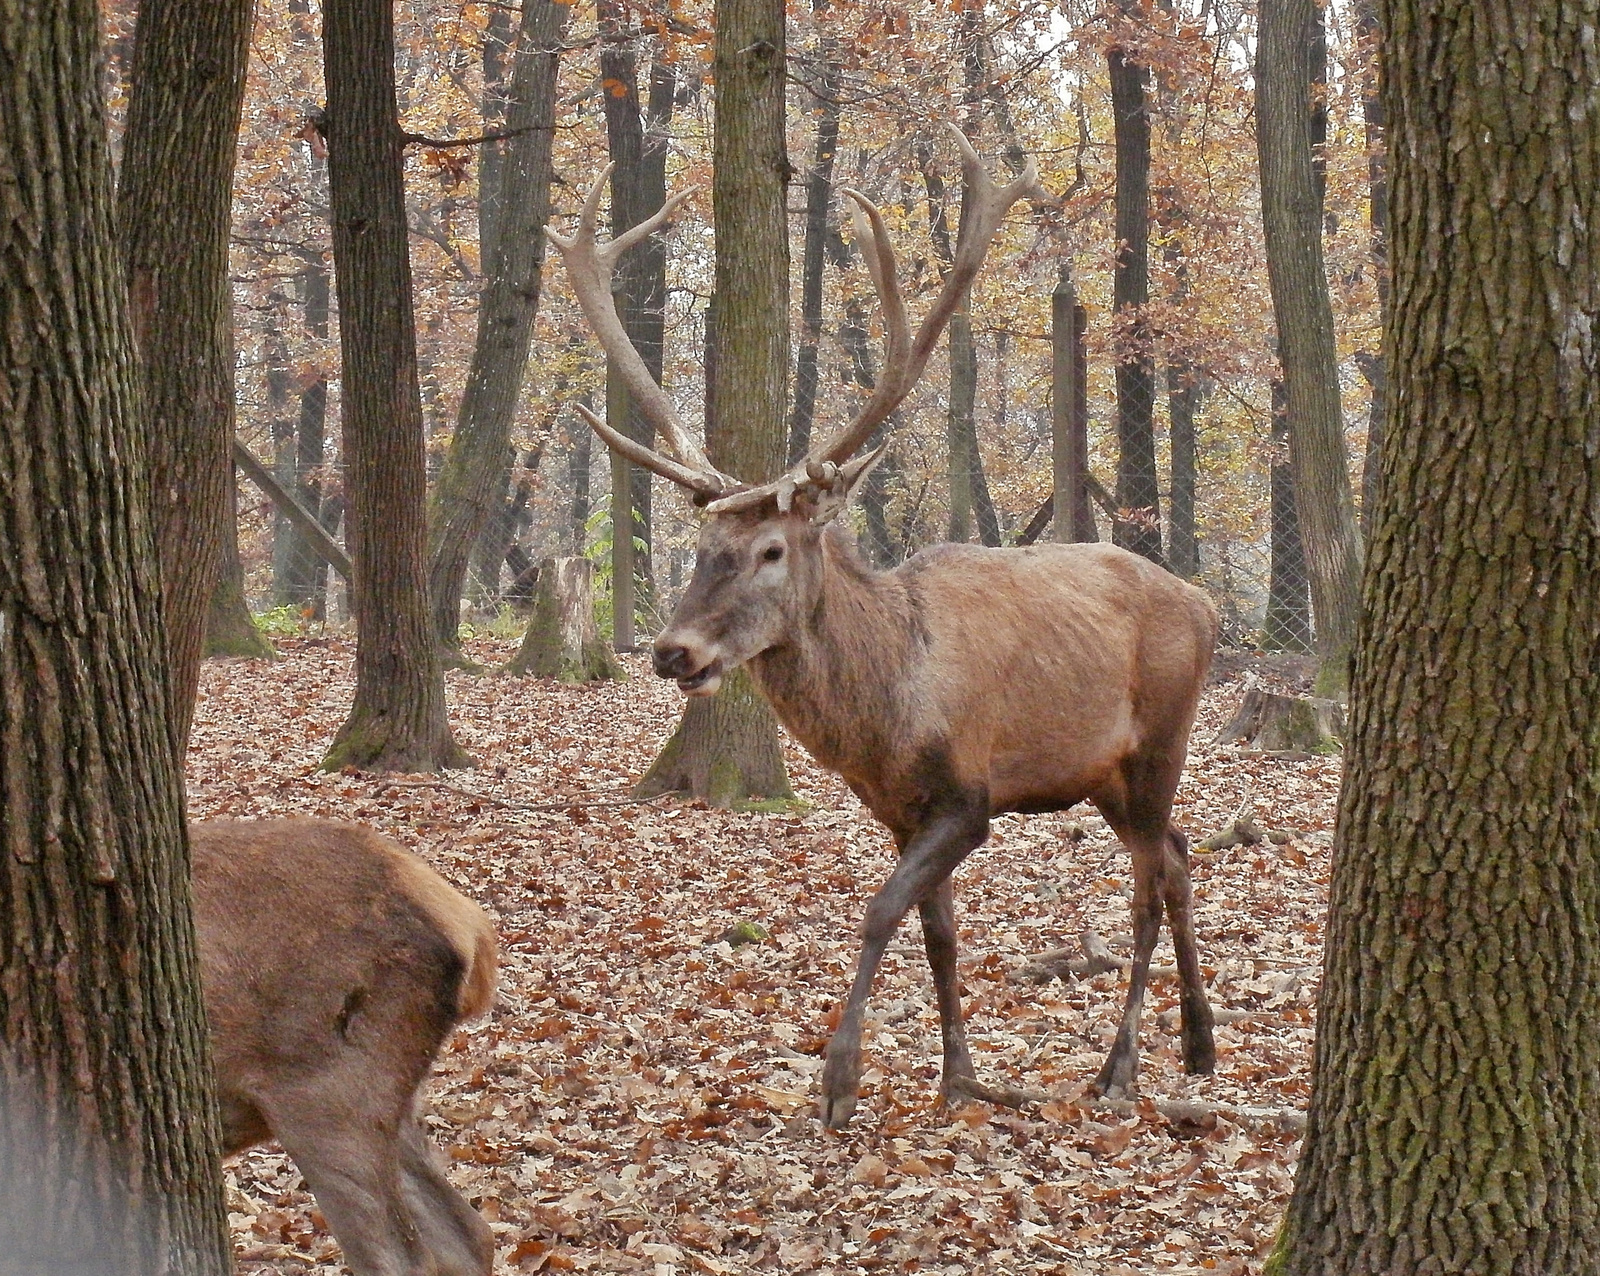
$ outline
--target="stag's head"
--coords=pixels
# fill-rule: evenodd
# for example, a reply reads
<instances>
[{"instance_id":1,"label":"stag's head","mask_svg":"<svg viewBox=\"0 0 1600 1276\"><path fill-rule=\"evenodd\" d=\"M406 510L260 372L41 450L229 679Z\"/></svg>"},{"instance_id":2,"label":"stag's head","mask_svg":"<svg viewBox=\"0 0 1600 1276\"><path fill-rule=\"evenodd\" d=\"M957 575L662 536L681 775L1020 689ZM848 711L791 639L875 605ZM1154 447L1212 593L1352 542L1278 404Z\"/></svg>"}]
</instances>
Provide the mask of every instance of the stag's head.
<instances>
[{"instance_id":1,"label":"stag's head","mask_svg":"<svg viewBox=\"0 0 1600 1276\"><path fill-rule=\"evenodd\" d=\"M1020 197L1041 192L1031 159L1020 176L1004 187L995 183L965 136L950 128L962 152L966 194L960 239L934 304L912 338L892 246L879 210L862 194L848 189L857 239L878 293L885 331L884 367L876 388L855 419L776 480L760 486L747 486L714 468L636 351L614 308L611 274L620 256L663 224L691 192L674 195L656 215L600 247L595 235L600 196L610 168L588 195L574 236L548 235L559 249L586 317L639 409L655 428L665 449L659 452L616 432L581 404L577 409L614 452L686 488L706 510L691 581L668 626L654 642L654 669L692 695L714 695L723 674L763 651L780 645L803 623L821 589L823 527L847 506L849 498L888 445L857 455L915 384L951 314L959 307L1007 211Z\"/></svg>"}]
</instances>

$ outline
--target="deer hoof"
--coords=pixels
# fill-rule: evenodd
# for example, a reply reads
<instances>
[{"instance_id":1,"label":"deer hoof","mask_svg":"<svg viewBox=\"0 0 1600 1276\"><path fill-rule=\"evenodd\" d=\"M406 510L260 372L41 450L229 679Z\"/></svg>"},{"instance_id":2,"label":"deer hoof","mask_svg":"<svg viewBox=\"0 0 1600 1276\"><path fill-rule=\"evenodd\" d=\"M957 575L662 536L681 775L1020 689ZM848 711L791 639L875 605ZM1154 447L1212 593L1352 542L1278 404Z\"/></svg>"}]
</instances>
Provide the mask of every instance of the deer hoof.
<instances>
[{"instance_id":1,"label":"deer hoof","mask_svg":"<svg viewBox=\"0 0 1600 1276\"><path fill-rule=\"evenodd\" d=\"M859 1051L855 1049L836 1049L835 1044L830 1044L826 1057L821 1083L820 1115L826 1128L837 1130L847 1125L857 1106L860 1072Z\"/></svg>"},{"instance_id":2,"label":"deer hoof","mask_svg":"<svg viewBox=\"0 0 1600 1276\"><path fill-rule=\"evenodd\" d=\"M1136 1091L1136 1060L1130 1056L1113 1053L1106 1061L1090 1089L1093 1093L1105 1098L1118 1100L1132 1098Z\"/></svg>"}]
</instances>

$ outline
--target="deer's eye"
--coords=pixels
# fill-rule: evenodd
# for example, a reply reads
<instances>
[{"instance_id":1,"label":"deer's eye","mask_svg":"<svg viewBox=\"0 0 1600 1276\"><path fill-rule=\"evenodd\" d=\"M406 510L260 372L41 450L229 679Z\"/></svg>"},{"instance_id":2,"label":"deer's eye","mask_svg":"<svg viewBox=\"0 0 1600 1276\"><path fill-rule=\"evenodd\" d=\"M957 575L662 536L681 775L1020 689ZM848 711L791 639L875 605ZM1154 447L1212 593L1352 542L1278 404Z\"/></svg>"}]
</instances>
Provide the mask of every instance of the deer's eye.
<instances>
[{"instance_id":1,"label":"deer's eye","mask_svg":"<svg viewBox=\"0 0 1600 1276\"><path fill-rule=\"evenodd\" d=\"M768 562L778 562L783 556L784 550L782 546L775 544L764 550L761 556L763 561Z\"/></svg>"}]
</instances>

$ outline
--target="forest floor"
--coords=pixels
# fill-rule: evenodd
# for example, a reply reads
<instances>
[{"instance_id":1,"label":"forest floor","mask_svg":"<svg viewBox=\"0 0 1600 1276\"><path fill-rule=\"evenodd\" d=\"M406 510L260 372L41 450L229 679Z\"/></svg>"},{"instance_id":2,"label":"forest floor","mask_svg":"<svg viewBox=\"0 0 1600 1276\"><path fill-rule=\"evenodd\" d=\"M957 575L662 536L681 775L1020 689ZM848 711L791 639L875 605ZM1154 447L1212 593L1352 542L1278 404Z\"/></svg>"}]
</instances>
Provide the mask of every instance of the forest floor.
<instances>
[{"instance_id":1,"label":"forest floor","mask_svg":"<svg viewBox=\"0 0 1600 1276\"><path fill-rule=\"evenodd\" d=\"M981 1078L1047 1094L1024 1109L937 1106L939 1034L917 923L909 921L885 961L870 1008L863 1102L845 1133L824 1131L814 1115L821 1051L852 970L864 904L892 867L892 842L841 783L789 747L790 776L801 802L778 813L728 813L672 800L617 806L675 725L683 698L630 657L628 682L583 686L452 672L448 692L457 737L481 765L440 778L321 774L315 769L353 694L352 644L334 637L281 639L281 661L210 661L204 673L187 774L192 817L310 815L365 821L418 851L496 919L503 951L498 1008L445 1045L431 1090L429 1124L458 1184L498 1233L497 1272L578 1271L676 1276L753 1272L1256 1273L1287 1201L1306 1102L1338 761L1240 757L1208 743L1238 702L1245 661L1230 660L1206 694L1174 819L1196 841L1251 813L1262 827L1296 831L1292 840L1195 854L1197 932L1219 1024L1216 1075L1185 1076L1178 1054L1175 978L1157 975L1145 1005L1138 1104L1112 1111L1084 1097L1116 1030L1125 987L1121 971L1035 984L1022 975L1031 958L1095 931L1126 955L1128 856L1090 806L1059 815L1005 817L957 874L957 894L968 1027ZM338 1272L338 1250L296 1171L276 1147L232 1159L227 1193L241 1273ZM771 939L734 947L723 938L737 922L757 922ZM472 653L487 664L503 663L514 646L485 640ZM1165 929L1156 963L1172 961Z\"/></svg>"}]
</instances>

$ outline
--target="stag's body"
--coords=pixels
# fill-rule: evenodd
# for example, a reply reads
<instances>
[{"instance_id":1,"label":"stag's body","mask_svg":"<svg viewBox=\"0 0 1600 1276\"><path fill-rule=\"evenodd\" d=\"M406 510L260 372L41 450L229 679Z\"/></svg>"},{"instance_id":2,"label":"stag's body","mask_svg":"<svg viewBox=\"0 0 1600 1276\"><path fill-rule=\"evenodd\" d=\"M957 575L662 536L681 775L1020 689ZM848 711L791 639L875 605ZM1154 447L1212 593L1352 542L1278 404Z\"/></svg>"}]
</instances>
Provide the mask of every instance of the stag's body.
<instances>
[{"instance_id":1,"label":"stag's body","mask_svg":"<svg viewBox=\"0 0 1600 1276\"><path fill-rule=\"evenodd\" d=\"M419 859L369 829L325 820L206 821L191 825L195 918L226 1153L275 1137L294 1158L358 1276L488 1276L494 1244L489 1227L442 1175L415 1113L417 1093L443 1040L458 1022L487 1010L495 992L495 936L487 917Z\"/></svg>"},{"instance_id":2,"label":"stag's body","mask_svg":"<svg viewBox=\"0 0 1600 1276\"><path fill-rule=\"evenodd\" d=\"M655 643L657 669L698 695L713 689L723 671L745 661L785 724L820 762L837 771L896 838L902 856L895 872L869 906L858 974L830 1048L823 1080L823 1116L834 1126L847 1120L856 1103L862 1019L876 966L906 911L918 906L941 1013L945 1093L991 1094L975 1078L960 1015L950 872L988 836L990 817L1002 812L1055 812L1092 799L1133 856L1135 956L1121 1031L1096 1084L1106 1093L1130 1090L1136 1074L1138 1024L1148 966L1165 906L1170 921L1182 984L1184 1058L1193 1072L1212 1068L1211 1018L1193 936L1186 841L1170 823L1170 810L1216 634L1215 614L1204 594L1139 556L1105 545L1049 545L1003 550L946 544L923 551L894 571L879 573L862 564L845 532L816 526L802 509L787 515L732 513L712 518L703 529L696 573L672 621Z\"/></svg>"},{"instance_id":3,"label":"stag's body","mask_svg":"<svg viewBox=\"0 0 1600 1276\"><path fill-rule=\"evenodd\" d=\"M823 765L838 771L879 819L902 839L916 831L931 802L960 800L993 813L1059 811L1089 798L1123 802L1122 771L1132 759L1150 759L1152 750L1176 751L1180 767L1199 689L1210 661L1215 621L1205 596L1144 559L1107 545L1045 545L1003 550L948 544L923 550L893 572L876 572L862 563L847 535L834 528L818 538L816 585L800 595L795 627L750 661L750 669L787 727ZM663 645L675 645L675 626L663 634Z\"/></svg>"},{"instance_id":4,"label":"stag's body","mask_svg":"<svg viewBox=\"0 0 1600 1276\"><path fill-rule=\"evenodd\" d=\"M1186 842L1168 820L1198 698L1215 639L1215 615L1202 594L1152 564L1111 546L1047 546L1002 551L940 545L890 573L875 573L860 563L843 534L826 530L889 443L861 452L915 383L948 319L959 306L1009 208L1026 194L1040 195L1031 160L1009 185L998 186L958 129L964 179L962 234L939 291L914 335L909 325L889 233L876 207L853 191L856 238L879 295L885 334L884 373L852 421L772 482L748 488L714 468L632 346L613 305L610 282L617 259L664 220L681 198L602 248L594 240L601 184L592 189L572 238L552 233L589 322L668 454L653 451L579 408L612 450L695 493L708 513L690 586L654 648L655 669L692 695L714 694L724 672L746 662L789 729L826 765L838 770L898 840L900 863L868 907L861 960L823 1071L823 1117L831 1126L845 1123L856 1103L864 1007L884 949L906 912L918 907L942 1017L946 1093L993 1094L975 1080L961 1021L950 872L988 836L990 817L1002 811L1056 811L1091 798L1133 855L1135 951L1122 1027L1097 1083L1104 1092L1126 1091L1135 1079L1139 1011L1163 907L1171 922L1182 989L1184 1057L1191 1072L1212 1068L1211 1018L1193 936Z\"/></svg>"}]
</instances>

